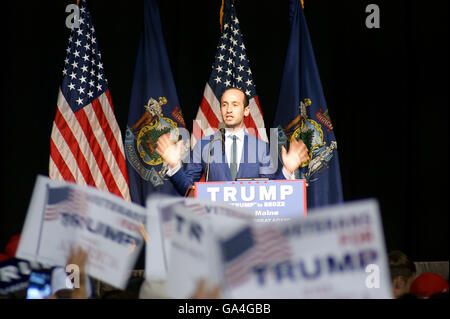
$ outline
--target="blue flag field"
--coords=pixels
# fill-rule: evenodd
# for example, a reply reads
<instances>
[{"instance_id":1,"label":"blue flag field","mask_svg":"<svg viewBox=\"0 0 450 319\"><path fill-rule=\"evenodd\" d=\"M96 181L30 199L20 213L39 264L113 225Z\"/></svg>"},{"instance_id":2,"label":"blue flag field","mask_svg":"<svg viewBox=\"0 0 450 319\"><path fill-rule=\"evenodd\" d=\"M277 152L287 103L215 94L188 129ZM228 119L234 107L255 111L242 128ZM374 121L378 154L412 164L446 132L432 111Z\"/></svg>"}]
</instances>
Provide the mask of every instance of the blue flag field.
<instances>
[{"instance_id":1,"label":"blue flag field","mask_svg":"<svg viewBox=\"0 0 450 319\"><path fill-rule=\"evenodd\" d=\"M273 127L278 127L279 135L279 147L287 144L290 139L302 139L309 151L310 160L303 164L296 172L296 177L306 179L308 184L307 191L307 201L308 209L343 202L343 195L336 140L334 135L332 123L328 113L328 109L323 91L301 2L297 0L290 0L290 20L291 31L283 74L279 97Z\"/></svg>"},{"instance_id":2,"label":"blue flag field","mask_svg":"<svg viewBox=\"0 0 450 319\"><path fill-rule=\"evenodd\" d=\"M125 149L130 186L130 193L132 201L145 206L147 195L158 192L169 194L178 194L166 174L168 166L156 151L158 137L170 131L173 140L178 140L180 136L180 128L184 128L185 124L181 110L168 58L160 20L159 11L156 0L145 0L144 5L144 28L141 38L136 62L129 109L129 114L125 140ZM189 139L184 146L184 151L189 151Z\"/></svg>"}]
</instances>

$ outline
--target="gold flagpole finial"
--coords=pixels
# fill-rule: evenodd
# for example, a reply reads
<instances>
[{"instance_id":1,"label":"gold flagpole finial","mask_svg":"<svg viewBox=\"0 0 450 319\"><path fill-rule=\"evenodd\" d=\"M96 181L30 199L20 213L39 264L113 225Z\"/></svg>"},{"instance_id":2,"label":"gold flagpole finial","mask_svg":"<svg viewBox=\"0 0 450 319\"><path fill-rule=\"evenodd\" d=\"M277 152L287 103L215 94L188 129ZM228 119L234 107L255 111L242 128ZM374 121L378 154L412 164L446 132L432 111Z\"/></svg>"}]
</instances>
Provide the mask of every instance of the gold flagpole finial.
<instances>
[{"instance_id":1,"label":"gold flagpole finial","mask_svg":"<svg viewBox=\"0 0 450 319\"><path fill-rule=\"evenodd\" d=\"M224 4L224 0L222 0L222 3L220 11L220 21L221 33L223 30L223 14Z\"/></svg>"}]
</instances>

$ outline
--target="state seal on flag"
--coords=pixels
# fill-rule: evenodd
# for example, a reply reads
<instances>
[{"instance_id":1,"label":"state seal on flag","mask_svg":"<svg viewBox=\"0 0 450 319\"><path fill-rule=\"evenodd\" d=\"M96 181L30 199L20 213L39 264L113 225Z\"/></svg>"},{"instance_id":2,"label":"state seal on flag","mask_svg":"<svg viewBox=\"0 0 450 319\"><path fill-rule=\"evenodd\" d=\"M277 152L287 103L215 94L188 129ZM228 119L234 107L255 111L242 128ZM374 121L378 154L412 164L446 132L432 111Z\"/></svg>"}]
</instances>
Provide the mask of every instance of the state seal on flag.
<instances>
[{"instance_id":1,"label":"state seal on flag","mask_svg":"<svg viewBox=\"0 0 450 319\"><path fill-rule=\"evenodd\" d=\"M168 169L168 165L164 160L156 151L158 138L163 134L170 133L171 139L177 141L180 133L176 122L169 118L164 116L163 107L167 102L166 97L159 97L158 101L151 97L145 106L145 110L137 122L132 126L126 128L125 149L127 157L130 163L143 179L151 182L155 187L164 184L164 177ZM187 147L183 147L184 152Z\"/></svg>"},{"instance_id":2,"label":"state seal on flag","mask_svg":"<svg viewBox=\"0 0 450 319\"><path fill-rule=\"evenodd\" d=\"M309 160L303 163L299 168L302 169L302 176L310 182L313 182L309 179L315 174L323 172L327 167L333 156L333 151L338 148L336 141L331 141L329 145L327 146L322 128L322 124L326 126L328 132L333 129L327 114L327 111L323 113L320 112L319 122L308 117L307 108L312 105L311 99L307 98L300 102L299 113L289 124L283 127L283 131L291 142L294 139L298 140L301 139L308 149Z\"/></svg>"}]
</instances>

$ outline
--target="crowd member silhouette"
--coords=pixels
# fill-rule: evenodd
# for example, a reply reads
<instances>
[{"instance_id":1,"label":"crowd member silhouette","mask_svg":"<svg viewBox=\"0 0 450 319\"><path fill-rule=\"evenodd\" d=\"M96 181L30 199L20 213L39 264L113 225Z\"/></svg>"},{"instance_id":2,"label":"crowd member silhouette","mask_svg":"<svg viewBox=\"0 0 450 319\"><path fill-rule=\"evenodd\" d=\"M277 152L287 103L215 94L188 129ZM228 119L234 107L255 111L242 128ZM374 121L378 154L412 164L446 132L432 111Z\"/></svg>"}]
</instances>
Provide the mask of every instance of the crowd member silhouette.
<instances>
[{"instance_id":1,"label":"crowd member silhouette","mask_svg":"<svg viewBox=\"0 0 450 319\"><path fill-rule=\"evenodd\" d=\"M396 250L389 253L388 255L389 263L392 285L392 289L394 298L414 298L414 295L410 295L410 287L412 283L415 278L416 272L416 268L414 262L409 259L407 255L400 251Z\"/></svg>"}]
</instances>

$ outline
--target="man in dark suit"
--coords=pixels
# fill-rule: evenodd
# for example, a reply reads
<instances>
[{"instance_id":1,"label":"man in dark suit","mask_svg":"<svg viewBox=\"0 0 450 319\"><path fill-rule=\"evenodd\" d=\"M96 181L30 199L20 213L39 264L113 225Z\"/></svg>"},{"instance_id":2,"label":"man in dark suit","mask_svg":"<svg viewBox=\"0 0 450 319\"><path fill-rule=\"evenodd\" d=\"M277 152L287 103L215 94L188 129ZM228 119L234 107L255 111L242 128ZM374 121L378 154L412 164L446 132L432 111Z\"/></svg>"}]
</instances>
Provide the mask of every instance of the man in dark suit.
<instances>
[{"instance_id":1,"label":"man in dark suit","mask_svg":"<svg viewBox=\"0 0 450 319\"><path fill-rule=\"evenodd\" d=\"M278 154L269 155L269 144L247 133L244 126L244 117L249 115L250 111L248 104L248 98L242 90L235 88L229 88L222 94L220 111L226 127L224 151L223 153L220 132L202 139L198 141L191 154L190 161L183 167L181 162L182 146L181 140L177 143L171 141L169 132L158 139L156 151L169 165L168 175L180 194L184 195L189 187L199 180L203 173L207 171L208 161L210 165L208 175L208 181L231 181L237 178L251 178L266 177L270 179L294 179L293 171L308 159L308 150L302 141L292 140L288 153L283 146L281 156L283 165L279 165Z\"/></svg>"}]
</instances>

